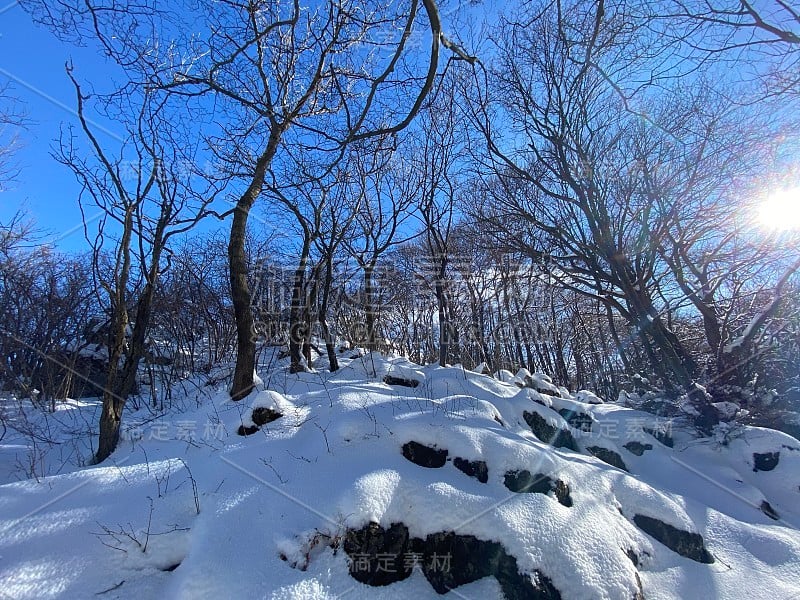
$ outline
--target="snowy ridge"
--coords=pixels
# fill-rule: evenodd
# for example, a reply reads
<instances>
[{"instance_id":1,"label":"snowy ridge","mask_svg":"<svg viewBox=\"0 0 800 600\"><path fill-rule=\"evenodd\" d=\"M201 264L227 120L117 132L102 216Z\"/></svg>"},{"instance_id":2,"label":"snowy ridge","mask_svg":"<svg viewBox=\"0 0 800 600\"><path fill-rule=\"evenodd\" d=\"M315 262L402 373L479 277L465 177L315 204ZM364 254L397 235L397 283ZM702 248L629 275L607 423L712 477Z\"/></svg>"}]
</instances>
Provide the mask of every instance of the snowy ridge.
<instances>
[{"instance_id":1,"label":"snowy ridge","mask_svg":"<svg viewBox=\"0 0 800 600\"><path fill-rule=\"evenodd\" d=\"M357 557L344 550L346 534L374 522L385 528L401 522L415 539L447 531L501 544L522 573L543 573L563 598L689 598L791 598L800 579L800 442L772 430L746 428L724 443L697 439L679 424L602 401L587 391L563 398L520 387L525 377L566 396L540 375L520 374L507 383L458 368L418 367L403 359L370 355L347 361L338 373L263 374L258 391L241 403L231 403L221 387L196 410L173 417L196 425L188 437L171 426L169 439L153 439L147 429L122 443L111 463L45 479L0 485L0 592L14 598L172 598L366 598L439 597L420 569L392 584L375 588L351 577ZM641 529L642 517L655 519L687 534L698 534L713 560L710 564L680 555ZM511 491L510 482L522 471L547 477L568 489L569 503L556 491ZM445 596L463 598L502 597L499 583L490 576L461 586ZM410 442L440 453L442 466L424 467L403 455ZM276 410L283 415L247 437L235 435L240 425L254 426L253 409ZM534 434L541 421L577 446L557 448ZM486 463L486 482L456 466L456 460ZM383 383L386 375L418 381L415 388Z\"/></svg>"}]
</instances>

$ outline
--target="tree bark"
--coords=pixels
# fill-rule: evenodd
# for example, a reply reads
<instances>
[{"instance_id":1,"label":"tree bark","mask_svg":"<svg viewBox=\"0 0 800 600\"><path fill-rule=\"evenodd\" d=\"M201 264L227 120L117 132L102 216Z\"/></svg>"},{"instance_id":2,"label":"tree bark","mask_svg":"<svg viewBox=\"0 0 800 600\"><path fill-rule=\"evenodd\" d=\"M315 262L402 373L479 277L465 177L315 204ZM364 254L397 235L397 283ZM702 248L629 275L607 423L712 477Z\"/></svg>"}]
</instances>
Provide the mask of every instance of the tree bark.
<instances>
[{"instance_id":1,"label":"tree bark","mask_svg":"<svg viewBox=\"0 0 800 600\"><path fill-rule=\"evenodd\" d=\"M331 256L326 257L326 270L318 316L329 362L329 368L330 372L336 372L339 368L338 359L336 355L334 339L331 333L329 325L327 321L329 300L333 277L333 260Z\"/></svg>"},{"instance_id":2,"label":"tree bark","mask_svg":"<svg viewBox=\"0 0 800 600\"><path fill-rule=\"evenodd\" d=\"M373 351L377 350L376 328L375 319L375 312L373 300L373 279L374 261L365 264L363 268L364 274L365 315L366 337L366 346L369 351Z\"/></svg>"},{"instance_id":3,"label":"tree bark","mask_svg":"<svg viewBox=\"0 0 800 600\"><path fill-rule=\"evenodd\" d=\"M238 201L234 211L228 248L231 294L235 316L237 335L237 355L230 395L232 400L237 401L246 397L253 391L256 353L256 339L254 335L254 319L251 305L252 299L248 281L248 272L245 251L247 224L249 213L261 191L268 168L277 151L283 131L281 127L275 125L271 133L265 151L259 158L250 185Z\"/></svg>"},{"instance_id":4,"label":"tree bark","mask_svg":"<svg viewBox=\"0 0 800 600\"><path fill-rule=\"evenodd\" d=\"M289 336L290 373L297 373L307 370L303 365L303 349L307 334L307 324L303 314L304 301L303 301L306 265L311 243L310 235L306 233L298 265L295 271L290 311Z\"/></svg>"}]
</instances>

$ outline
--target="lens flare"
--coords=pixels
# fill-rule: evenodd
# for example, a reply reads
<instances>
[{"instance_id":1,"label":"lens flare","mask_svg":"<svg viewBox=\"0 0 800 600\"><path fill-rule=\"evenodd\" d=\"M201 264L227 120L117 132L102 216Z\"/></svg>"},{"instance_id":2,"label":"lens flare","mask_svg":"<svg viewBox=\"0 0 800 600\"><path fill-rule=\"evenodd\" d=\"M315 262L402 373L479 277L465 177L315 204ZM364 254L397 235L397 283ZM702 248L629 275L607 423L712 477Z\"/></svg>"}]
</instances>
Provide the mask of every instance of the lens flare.
<instances>
[{"instance_id":1,"label":"lens flare","mask_svg":"<svg viewBox=\"0 0 800 600\"><path fill-rule=\"evenodd\" d=\"M783 231L800 229L800 187L781 190L775 192L766 198L758 208L758 221L761 226L768 229Z\"/></svg>"}]
</instances>

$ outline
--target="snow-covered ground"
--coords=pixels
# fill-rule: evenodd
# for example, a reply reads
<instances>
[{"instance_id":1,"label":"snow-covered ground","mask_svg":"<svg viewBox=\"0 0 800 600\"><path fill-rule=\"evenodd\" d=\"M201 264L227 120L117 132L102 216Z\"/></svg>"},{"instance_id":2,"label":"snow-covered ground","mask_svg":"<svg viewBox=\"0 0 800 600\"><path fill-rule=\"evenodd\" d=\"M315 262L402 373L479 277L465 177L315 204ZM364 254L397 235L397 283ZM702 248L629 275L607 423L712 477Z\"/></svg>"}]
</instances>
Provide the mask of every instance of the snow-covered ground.
<instances>
[{"instance_id":1,"label":"snow-covered ground","mask_svg":"<svg viewBox=\"0 0 800 600\"><path fill-rule=\"evenodd\" d=\"M800 442L781 433L757 428L741 429L725 440L698 439L679 424L605 402L588 392L568 395L537 373L497 379L458 368L417 367L404 360L371 354L357 359L343 358L341 371L288 375L285 369L261 374L258 391L240 403L229 402L224 387L199 389L181 404L186 409L154 420L131 412L120 448L103 465L83 468L80 455L63 461L46 453L39 457L42 477L0 485L0 598L439 598L425 574L459 567L458 556L438 555L438 566L418 563L432 557L403 555L409 575L374 545L362 553L353 549L354 534L373 522L381 533L400 523L419 544L447 531L469 540L499 543L523 576L543 576L564 599L697 598L769 598L773 600L800 598ZM501 584L492 576L453 588L446 598L502 598ZM667 524L696 546L675 551L651 535L653 522ZM0 442L7 480L20 473L10 467L30 452L19 439ZM378 587L359 582L359 569L375 569L397 582ZM284 415L245 437L236 432L277 413ZM97 410L91 402L63 406L76 415ZM385 375L418 382L416 388L383 383ZM523 486L528 476L546 486Z\"/></svg>"}]
</instances>

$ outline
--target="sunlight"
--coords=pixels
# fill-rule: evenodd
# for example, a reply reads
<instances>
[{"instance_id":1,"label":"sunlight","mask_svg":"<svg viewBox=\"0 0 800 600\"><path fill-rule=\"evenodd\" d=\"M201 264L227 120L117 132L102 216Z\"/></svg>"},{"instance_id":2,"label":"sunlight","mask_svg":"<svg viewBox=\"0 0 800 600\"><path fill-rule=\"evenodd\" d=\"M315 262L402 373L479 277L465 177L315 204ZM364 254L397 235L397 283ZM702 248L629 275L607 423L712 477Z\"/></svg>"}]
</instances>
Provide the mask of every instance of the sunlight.
<instances>
[{"instance_id":1,"label":"sunlight","mask_svg":"<svg viewBox=\"0 0 800 600\"><path fill-rule=\"evenodd\" d=\"M758 208L758 221L762 227L770 229L783 231L800 229L800 187L778 190L767 197Z\"/></svg>"}]
</instances>

